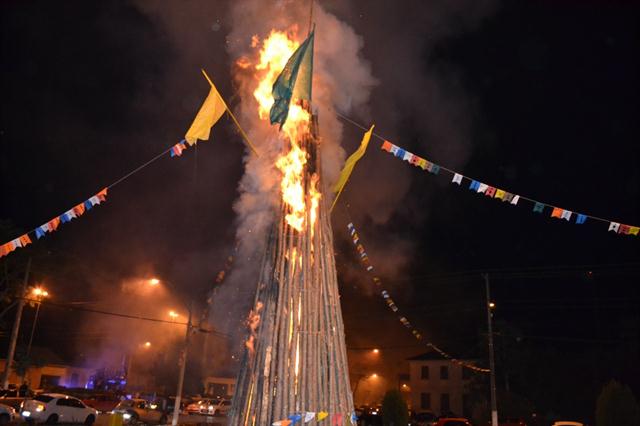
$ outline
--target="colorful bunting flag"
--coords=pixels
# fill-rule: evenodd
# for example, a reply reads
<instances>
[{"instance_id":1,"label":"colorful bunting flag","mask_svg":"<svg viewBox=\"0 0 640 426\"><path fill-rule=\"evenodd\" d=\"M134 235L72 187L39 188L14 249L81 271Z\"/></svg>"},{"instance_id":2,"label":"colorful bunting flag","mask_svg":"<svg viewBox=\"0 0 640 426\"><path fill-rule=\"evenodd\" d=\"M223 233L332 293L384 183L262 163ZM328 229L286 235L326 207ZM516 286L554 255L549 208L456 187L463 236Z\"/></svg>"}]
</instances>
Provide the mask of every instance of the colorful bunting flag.
<instances>
[{"instance_id":1,"label":"colorful bunting flag","mask_svg":"<svg viewBox=\"0 0 640 426\"><path fill-rule=\"evenodd\" d=\"M172 147L170 151L170 156L172 157L177 156L181 156L183 151L186 149L185 139L173 146Z\"/></svg>"},{"instance_id":2,"label":"colorful bunting flag","mask_svg":"<svg viewBox=\"0 0 640 426\"><path fill-rule=\"evenodd\" d=\"M412 163L414 155L411 153L407 151L406 150L403 159L405 161L409 161L407 162Z\"/></svg>"},{"instance_id":3,"label":"colorful bunting flag","mask_svg":"<svg viewBox=\"0 0 640 426\"><path fill-rule=\"evenodd\" d=\"M302 417L302 415L298 414L294 414L290 416L289 415L288 420L291 421L291 425L294 425L300 421L301 421Z\"/></svg>"},{"instance_id":4,"label":"colorful bunting flag","mask_svg":"<svg viewBox=\"0 0 640 426\"><path fill-rule=\"evenodd\" d=\"M485 196L494 197L494 196L496 192L496 188L491 186L488 186L485 192Z\"/></svg>"},{"instance_id":5,"label":"colorful bunting flag","mask_svg":"<svg viewBox=\"0 0 640 426\"><path fill-rule=\"evenodd\" d=\"M477 189L478 194L479 193L483 193L487 190L489 186L487 185L488 184L480 183Z\"/></svg>"},{"instance_id":6,"label":"colorful bunting flag","mask_svg":"<svg viewBox=\"0 0 640 426\"><path fill-rule=\"evenodd\" d=\"M562 209L555 207L554 207L551 214L551 217L560 218L562 214Z\"/></svg>"},{"instance_id":7,"label":"colorful bunting flag","mask_svg":"<svg viewBox=\"0 0 640 426\"><path fill-rule=\"evenodd\" d=\"M561 215L561 219L563 219L567 221L570 221L571 215L572 217L572 212L568 210L563 210Z\"/></svg>"},{"instance_id":8,"label":"colorful bunting flag","mask_svg":"<svg viewBox=\"0 0 640 426\"><path fill-rule=\"evenodd\" d=\"M323 420L329 416L329 413L324 411L321 411L317 413L317 419L318 421L322 421Z\"/></svg>"},{"instance_id":9,"label":"colorful bunting flag","mask_svg":"<svg viewBox=\"0 0 640 426\"><path fill-rule=\"evenodd\" d=\"M452 178L452 183L456 183L459 185L461 185L463 176L462 175L458 173L454 173L453 180Z\"/></svg>"},{"instance_id":10,"label":"colorful bunting flag","mask_svg":"<svg viewBox=\"0 0 640 426\"><path fill-rule=\"evenodd\" d=\"M613 231L617 233L619 229L620 225L620 223L612 222L611 221L608 230L609 231Z\"/></svg>"},{"instance_id":11,"label":"colorful bunting flag","mask_svg":"<svg viewBox=\"0 0 640 426\"><path fill-rule=\"evenodd\" d=\"M337 426L342 426L343 416L343 414L341 413L335 413L333 416L332 421L332 425Z\"/></svg>"},{"instance_id":12,"label":"colorful bunting flag","mask_svg":"<svg viewBox=\"0 0 640 426\"><path fill-rule=\"evenodd\" d=\"M382 145L381 149L390 153L392 152L392 148L394 145L390 143L391 142L385 140Z\"/></svg>"},{"instance_id":13,"label":"colorful bunting flag","mask_svg":"<svg viewBox=\"0 0 640 426\"><path fill-rule=\"evenodd\" d=\"M629 232L630 235L638 235L640 230L640 227L631 226Z\"/></svg>"},{"instance_id":14,"label":"colorful bunting flag","mask_svg":"<svg viewBox=\"0 0 640 426\"><path fill-rule=\"evenodd\" d=\"M542 213L544 209L545 205L544 204L539 202L535 202L533 209L533 212L538 213Z\"/></svg>"},{"instance_id":15,"label":"colorful bunting flag","mask_svg":"<svg viewBox=\"0 0 640 426\"><path fill-rule=\"evenodd\" d=\"M306 412L305 414L304 423L308 423L312 420L314 420L316 413L314 412Z\"/></svg>"},{"instance_id":16,"label":"colorful bunting flag","mask_svg":"<svg viewBox=\"0 0 640 426\"><path fill-rule=\"evenodd\" d=\"M504 190L500 189L496 189L495 192L494 198L499 199L503 201L506 201L507 194Z\"/></svg>"},{"instance_id":17,"label":"colorful bunting flag","mask_svg":"<svg viewBox=\"0 0 640 426\"><path fill-rule=\"evenodd\" d=\"M586 222L587 218L587 216L583 214L578 214L576 218L576 223L579 224L583 224Z\"/></svg>"},{"instance_id":18,"label":"colorful bunting flag","mask_svg":"<svg viewBox=\"0 0 640 426\"><path fill-rule=\"evenodd\" d=\"M480 182L476 181L477 180L472 180L470 184L469 189L474 191L478 192L479 186L480 186Z\"/></svg>"},{"instance_id":19,"label":"colorful bunting flag","mask_svg":"<svg viewBox=\"0 0 640 426\"><path fill-rule=\"evenodd\" d=\"M519 195L515 195L510 202L513 205L517 205L519 201L520 197Z\"/></svg>"}]
</instances>

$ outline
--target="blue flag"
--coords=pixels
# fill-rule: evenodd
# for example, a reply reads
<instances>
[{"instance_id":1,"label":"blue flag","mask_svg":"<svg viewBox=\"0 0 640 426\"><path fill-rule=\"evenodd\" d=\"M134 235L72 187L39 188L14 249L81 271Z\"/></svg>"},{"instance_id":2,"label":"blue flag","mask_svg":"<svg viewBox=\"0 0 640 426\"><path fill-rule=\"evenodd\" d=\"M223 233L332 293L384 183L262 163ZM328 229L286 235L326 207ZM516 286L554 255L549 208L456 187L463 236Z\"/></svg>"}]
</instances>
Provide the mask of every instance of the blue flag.
<instances>
[{"instance_id":1,"label":"blue flag","mask_svg":"<svg viewBox=\"0 0 640 426\"><path fill-rule=\"evenodd\" d=\"M311 100L311 85L313 62L314 31L309 36L298 48L289 59L287 63L273 85L272 94L274 101L270 111L270 124L279 123L281 129L287 119L292 96L298 100ZM300 82L296 84L300 71Z\"/></svg>"}]
</instances>

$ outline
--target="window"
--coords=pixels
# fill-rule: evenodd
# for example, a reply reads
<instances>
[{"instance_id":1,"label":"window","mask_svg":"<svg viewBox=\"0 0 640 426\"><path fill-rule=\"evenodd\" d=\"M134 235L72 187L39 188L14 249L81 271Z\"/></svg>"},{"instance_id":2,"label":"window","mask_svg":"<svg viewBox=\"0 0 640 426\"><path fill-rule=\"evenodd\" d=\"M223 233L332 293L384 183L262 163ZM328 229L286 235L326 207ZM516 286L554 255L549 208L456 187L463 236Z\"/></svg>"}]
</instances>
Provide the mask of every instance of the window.
<instances>
[{"instance_id":1,"label":"window","mask_svg":"<svg viewBox=\"0 0 640 426\"><path fill-rule=\"evenodd\" d=\"M79 400L74 398L69 398L67 401L68 406L76 408L85 408L84 404Z\"/></svg>"},{"instance_id":2,"label":"window","mask_svg":"<svg viewBox=\"0 0 640 426\"><path fill-rule=\"evenodd\" d=\"M61 398L57 400L56 405L59 406L70 406L69 400L65 398Z\"/></svg>"},{"instance_id":3,"label":"window","mask_svg":"<svg viewBox=\"0 0 640 426\"><path fill-rule=\"evenodd\" d=\"M38 396L34 397L34 400L41 402L47 403L53 400L54 398L48 395L42 394L40 395L36 395Z\"/></svg>"},{"instance_id":4,"label":"window","mask_svg":"<svg viewBox=\"0 0 640 426\"><path fill-rule=\"evenodd\" d=\"M440 379L441 379L445 380L449 378L449 373L448 366L445 365L440 367Z\"/></svg>"},{"instance_id":5,"label":"window","mask_svg":"<svg viewBox=\"0 0 640 426\"><path fill-rule=\"evenodd\" d=\"M447 393L443 393L442 395L441 393L440 403L440 407L441 415L446 415L450 410L450 401L449 394Z\"/></svg>"},{"instance_id":6,"label":"window","mask_svg":"<svg viewBox=\"0 0 640 426\"><path fill-rule=\"evenodd\" d=\"M421 393L420 396L420 405L421 409L430 409L431 407L431 395L428 393Z\"/></svg>"},{"instance_id":7,"label":"window","mask_svg":"<svg viewBox=\"0 0 640 426\"><path fill-rule=\"evenodd\" d=\"M428 380L429 378L429 366L422 366L421 369L421 379L424 380Z\"/></svg>"}]
</instances>

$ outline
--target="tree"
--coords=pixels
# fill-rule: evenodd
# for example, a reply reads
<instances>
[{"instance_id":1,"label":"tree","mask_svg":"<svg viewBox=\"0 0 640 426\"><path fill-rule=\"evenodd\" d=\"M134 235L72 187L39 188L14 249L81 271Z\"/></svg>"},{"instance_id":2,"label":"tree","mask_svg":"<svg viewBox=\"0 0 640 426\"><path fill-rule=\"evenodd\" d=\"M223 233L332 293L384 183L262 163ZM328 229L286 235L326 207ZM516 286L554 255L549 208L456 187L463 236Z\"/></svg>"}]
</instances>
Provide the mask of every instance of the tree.
<instances>
[{"instance_id":1,"label":"tree","mask_svg":"<svg viewBox=\"0 0 640 426\"><path fill-rule=\"evenodd\" d=\"M622 384L614 380L612 380L603 387L597 400L596 413L596 426L635 426L640 424L640 407L629 387Z\"/></svg>"},{"instance_id":2,"label":"tree","mask_svg":"<svg viewBox=\"0 0 640 426\"><path fill-rule=\"evenodd\" d=\"M396 390L390 390L386 392L383 400L382 411L383 424L386 426L404 426L408 424L408 408L404 400L400 391Z\"/></svg>"}]
</instances>

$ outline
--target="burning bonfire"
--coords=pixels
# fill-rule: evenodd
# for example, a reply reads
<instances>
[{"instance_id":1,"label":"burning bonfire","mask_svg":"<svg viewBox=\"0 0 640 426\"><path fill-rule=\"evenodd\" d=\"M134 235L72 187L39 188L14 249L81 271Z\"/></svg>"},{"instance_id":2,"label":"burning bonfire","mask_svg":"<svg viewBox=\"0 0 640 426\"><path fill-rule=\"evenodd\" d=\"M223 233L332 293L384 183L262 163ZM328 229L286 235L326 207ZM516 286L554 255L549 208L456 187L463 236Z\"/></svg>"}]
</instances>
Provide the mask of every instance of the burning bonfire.
<instances>
[{"instance_id":1,"label":"burning bonfire","mask_svg":"<svg viewBox=\"0 0 640 426\"><path fill-rule=\"evenodd\" d=\"M229 419L231 425L270 425L292 416L310 424L332 415L332 424L345 424L350 419L353 407L348 375L344 334L333 251L332 235L328 212L319 190L321 180L316 117L311 113L311 68L302 79L295 80L299 65L306 57L307 51L300 53L310 45L313 53L313 33L302 43L296 41L295 29L289 32L272 30L263 41L254 35L251 45L260 52L255 61L242 57L236 64L255 79L252 94L261 120L274 122L274 109L281 105L275 95L279 82L292 76L284 93L289 96L278 136L283 145L282 153L275 158L274 164L280 175L279 189L281 208L268 239L253 308L246 321L249 331L244 358ZM307 97L296 97L297 84L308 84Z\"/></svg>"}]
</instances>

